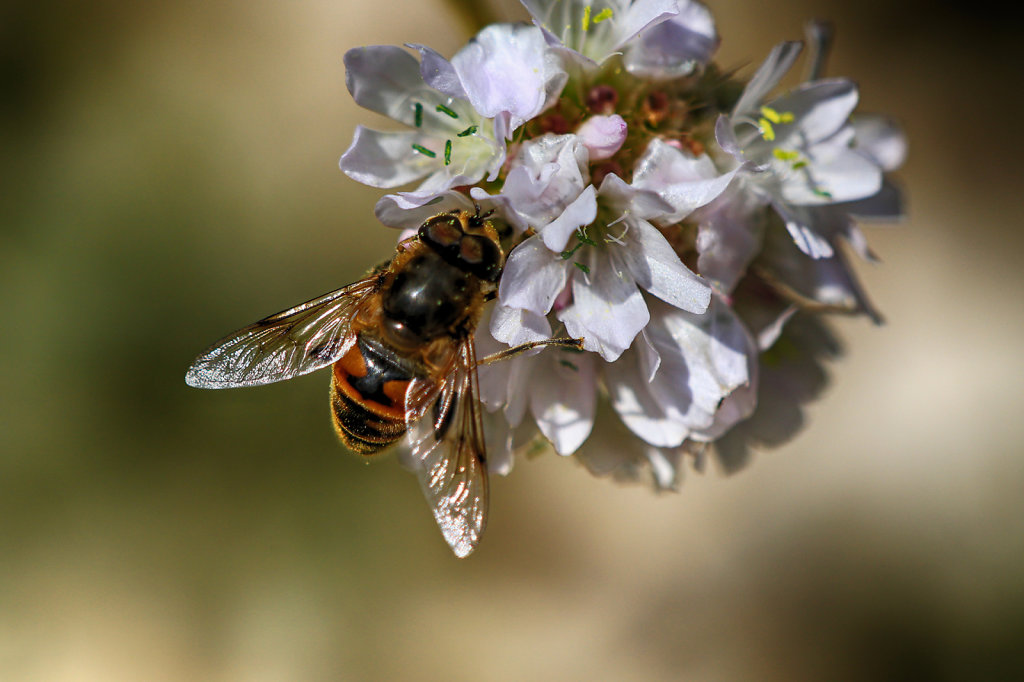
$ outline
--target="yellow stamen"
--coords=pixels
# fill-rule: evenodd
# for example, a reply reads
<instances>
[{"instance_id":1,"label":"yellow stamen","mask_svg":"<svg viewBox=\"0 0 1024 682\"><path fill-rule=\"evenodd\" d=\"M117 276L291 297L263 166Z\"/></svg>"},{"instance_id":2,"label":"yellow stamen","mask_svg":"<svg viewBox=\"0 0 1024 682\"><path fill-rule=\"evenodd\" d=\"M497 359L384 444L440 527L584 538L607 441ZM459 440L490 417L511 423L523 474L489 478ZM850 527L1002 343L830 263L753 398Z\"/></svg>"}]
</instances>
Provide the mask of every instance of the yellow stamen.
<instances>
[{"instance_id":1,"label":"yellow stamen","mask_svg":"<svg viewBox=\"0 0 1024 682\"><path fill-rule=\"evenodd\" d=\"M781 123L781 117L779 113L775 110L767 106L763 106L759 109L764 118L768 119L771 122L776 124Z\"/></svg>"},{"instance_id":2,"label":"yellow stamen","mask_svg":"<svg viewBox=\"0 0 1024 682\"><path fill-rule=\"evenodd\" d=\"M591 17L591 13L592 9L590 5L587 5L584 9L583 17L582 22L582 30L585 32L589 30L589 26Z\"/></svg>"},{"instance_id":3,"label":"yellow stamen","mask_svg":"<svg viewBox=\"0 0 1024 682\"><path fill-rule=\"evenodd\" d=\"M775 140L775 133L771 123L767 118L759 118L758 123L763 139L769 142Z\"/></svg>"},{"instance_id":4,"label":"yellow stamen","mask_svg":"<svg viewBox=\"0 0 1024 682\"><path fill-rule=\"evenodd\" d=\"M785 150L777 148L773 150L773 156L777 159L785 162L798 160L800 153L795 150Z\"/></svg>"},{"instance_id":5,"label":"yellow stamen","mask_svg":"<svg viewBox=\"0 0 1024 682\"><path fill-rule=\"evenodd\" d=\"M594 24L598 24L606 20L611 18L613 15L613 10L610 8L605 8L594 17L593 22Z\"/></svg>"}]
</instances>

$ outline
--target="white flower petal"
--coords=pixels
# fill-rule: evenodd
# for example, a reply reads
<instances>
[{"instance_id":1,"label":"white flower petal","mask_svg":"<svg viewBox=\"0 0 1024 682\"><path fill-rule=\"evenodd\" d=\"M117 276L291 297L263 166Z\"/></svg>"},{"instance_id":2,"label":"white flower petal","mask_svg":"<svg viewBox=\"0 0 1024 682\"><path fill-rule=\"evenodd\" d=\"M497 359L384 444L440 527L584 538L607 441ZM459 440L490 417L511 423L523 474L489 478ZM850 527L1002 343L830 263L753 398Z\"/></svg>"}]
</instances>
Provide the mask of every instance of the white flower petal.
<instances>
[{"instance_id":1,"label":"white flower petal","mask_svg":"<svg viewBox=\"0 0 1024 682\"><path fill-rule=\"evenodd\" d=\"M433 49L423 45L415 44L407 44L410 48L418 50L421 56L420 71L422 80L436 90L452 98L463 100L469 99L454 67L449 61Z\"/></svg>"},{"instance_id":2,"label":"white flower petal","mask_svg":"<svg viewBox=\"0 0 1024 682\"><path fill-rule=\"evenodd\" d=\"M662 366L650 387L652 394L664 406L669 417L676 419L693 430L711 427L721 401L739 387L749 383L750 352L756 354L751 337L740 320L726 304L716 297L705 315L693 315L657 302L651 302L652 322L648 329L649 336L662 358Z\"/></svg>"},{"instance_id":3,"label":"white flower petal","mask_svg":"<svg viewBox=\"0 0 1024 682\"><path fill-rule=\"evenodd\" d=\"M856 149L867 156L880 166L883 171L889 172L895 170L902 165L905 160L907 152L907 140L898 124L886 117L875 115L857 115L852 119L855 135Z\"/></svg>"},{"instance_id":4,"label":"white flower petal","mask_svg":"<svg viewBox=\"0 0 1024 682\"><path fill-rule=\"evenodd\" d=\"M774 47L765 61L747 84L735 105L731 117L756 114L761 103L791 67L802 48L802 42L784 42Z\"/></svg>"},{"instance_id":5,"label":"white flower petal","mask_svg":"<svg viewBox=\"0 0 1024 682\"><path fill-rule=\"evenodd\" d=\"M510 346L516 346L548 339L551 337L551 328L546 316L539 315L531 311L519 308L511 308L498 304L493 308L490 324L490 332L493 338Z\"/></svg>"},{"instance_id":6,"label":"white flower petal","mask_svg":"<svg viewBox=\"0 0 1024 682\"><path fill-rule=\"evenodd\" d=\"M540 112L547 98L547 87L549 78L559 78L560 74L548 74L547 69L552 65L546 60L547 46L542 32L535 26L516 24L493 24L480 31L471 42L456 54L451 63L457 73L467 97L477 112L488 118L495 118L502 114L510 115L510 125L506 133L510 133L522 123Z\"/></svg>"},{"instance_id":7,"label":"white flower petal","mask_svg":"<svg viewBox=\"0 0 1024 682\"><path fill-rule=\"evenodd\" d=\"M580 251L588 255L585 265L589 270L589 275L579 272L575 273L572 282L573 304L558 314L571 338L584 338L584 349L598 352L609 362L616 360L649 321L650 317L644 300L632 277L626 269L612 260L604 250L598 247L590 247Z\"/></svg>"},{"instance_id":8,"label":"white flower petal","mask_svg":"<svg viewBox=\"0 0 1024 682\"><path fill-rule=\"evenodd\" d=\"M605 381L607 385L612 406L623 422L634 434L650 444L659 447L674 447L680 445L685 439L690 430L682 422L669 417L663 406L651 392L649 385L643 381L637 381L645 371L633 349L626 351L617 361L605 366Z\"/></svg>"},{"instance_id":9,"label":"white flower petal","mask_svg":"<svg viewBox=\"0 0 1024 682\"><path fill-rule=\"evenodd\" d=\"M706 6L693 0L680 0L679 13L644 30L638 40L631 41L625 52L624 63L627 71L637 76L658 79L678 78L692 73L696 65L708 63L719 42L712 15Z\"/></svg>"},{"instance_id":10,"label":"white flower petal","mask_svg":"<svg viewBox=\"0 0 1024 682\"><path fill-rule=\"evenodd\" d=\"M576 230L593 222L596 216L597 208L596 191L592 185L588 185L579 196L568 206L558 218L540 229L540 235L545 245L559 255L565 250L569 240Z\"/></svg>"},{"instance_id":11,"label":"white flower petal","mask_svg":"<svg viewBox=\"0 0 1024 682\"><path fill-rule=\"evenodd\" d=\"M507 258L499 286L499 299L502 305L513 308L520 308L531 311L539 315L545 315L550 311L555 299L566 285L568 263L558 255L549 250L541 241L538 235L534 235L515 248Z\"/></svg>"},{"instance_id":12,"label":"white flower petal","mask_svg":"<svg viewBox=\"0 0 1024 682\"><path fill-rule=\"evenodd\" d=\"M378 188L390 188L399 186L428 175L434 171L437 165L436 161L415 151L412 145L419 144L426 147L437 142L425 138L419 131L397 132L383 132L357 126L352 144L342 156L339 165L342 171L356 181Z\"/></svg>"},{"instance_id":13,"label":"white flower petal","mask_svg":"<svg viewBox=\"0 0 1024 682\"><path fill-rule=\"evenodd\" d=\"M731 188L711 204L701 209L697 218L698 228L696 243L698 254L697 266L701 275L714 283L718 290L727 294L731 292L746 272L748 266L759 250L765 223L763 203L755 193Z\"/></svg>"},{"instance_id":14,"label":"white flower petal","mask_svg":"<svg viewBox=\"0 0 1024 682\"><path fill-rule=\"evenodd\" d=\"M349 50L345 55L346 85L356 103L365 108L384 115L412 127L415 123L415 109L408 101L417 94L426 94L427 88L420 74L420 63L411 55L397 46L372 46ZM433 93L436 98L440 93Z\"/></svg>"},{"instance_id":15,"label":"white flower petal","mask_svg":"<svg viewBox=\"0 0 1024 682\"><path fill-rule=\"evenodd\" d=\"M711 288L706 282L692 272L684 265L663 235L646 221L632 221L629 233L624 238L625 244L617 248L610 247L613 254L613 263L617 260L628 270L639 286L661 299L681 309L696 313L703 313L707 308L711 298Z\"/></svg>"},{"instance_id":16,"label":"white flower petal","mask_svg":"<svg viewBox=\"0 0 1024 682\"><path fill-rule=\"evenodd\" d=\"M875 163L856 151L844 146L827 146L820 144L808 151L808 166L806 174L796 172L790 173L783 178L781 186L781 198L794 205L817 205L863 199L875 195L882 187L882 171Z\"/></svg>"},{"instance_id":17,"label":"white flower petal","mask_svg":"<svg viewBox=\"0 0 1024 682\"><path fill-rule=\"evenodd\" d=\"M384 225L405 229L417 229L428 219L440 213L458 209L465 210L473 210L472 204L461 193L452 191L426 199L415 196L409 197L412 193L399 193L385 196L378 200L374 210L376 218Z\"/></svg>"},{"instance_id":18,"label":"white flower petal","mask_svg":"<svg viewBox=\"0 0 1024 682\"><path fill-rule=\"evenodd\" d=\"M774 144L784 148L789 142L789 136L799 141L796 146L809 146L828 138L845 126L858 101L858 91L854 83L846 79L826 79L803 84L774 100L768 105L778 112L792 113L795 121L791 124L779 124L775 129L778 136Z\"/></svg>"},{"instance_id":19,"label":"white flower petal","mask_svg":"<svg viewBox=\"0 0 1024 682\"><path fill-rule=\"evenodd\" d=\"M706 155L694 157L656 138L648 146L644 154L638 161L634 170L633 186L655 192L673 207L672 212L653 221L666 225L678 222L698 208L711 202L727 188L739 168L720 174L711 159Z\"/></svg>"},{"instance_id":20,"label":"white flower petal","mask_svg":"<svg viewBox=\"0 0 1024 682\"><path fill-rule=\"evenodd\" d=\"M562 214L566 207L578 198L590 181L587 169L588 153L576 135L556 135L548 134L523 143L510 165L510 169L500 195L505 197L526 223L535 226L546 225Z\"/></svg>"},{"instance_id":21,"label":"white flower petal","mask_svg":"<svg viewBox=\"0 0 1024 682\"><path fill-rule=\"evenodd\" d=\"M815 229L814 222L814 215L811 210L796 206L788 206L775 201L772 206L782 219L794 242L801 251L813 259L828 258L834 254L834 250L829 240Z\"/></svg>"},{"instance_id":22,"label":"white flower petal","mask_svg":"<svg viewBox=\"0 0 1024 682\"><path fill-rule=\"evenodd\" d=\"M596 373L593 356L586 353L569 353L549 348L542 353L540 371L535 372L529 392L530 409L541 431L551 442L560 455L569 455L576 451L589 436L593 427L596 402Z\"/></svg>"},{"instance_id":23,"label":"white flower petal","mask_svg":"<svg viewBox=\"0 0 1024 682\"><path fill-rule=\"evenodd\" d=\"M646 220L656 220L672 213L673 207L656 192L628 184L613 172L603 178L598 194L601 200L601 204L609 208L612 213L624 216L628 220L635 218Z\"/></svg>"}]
</instances>

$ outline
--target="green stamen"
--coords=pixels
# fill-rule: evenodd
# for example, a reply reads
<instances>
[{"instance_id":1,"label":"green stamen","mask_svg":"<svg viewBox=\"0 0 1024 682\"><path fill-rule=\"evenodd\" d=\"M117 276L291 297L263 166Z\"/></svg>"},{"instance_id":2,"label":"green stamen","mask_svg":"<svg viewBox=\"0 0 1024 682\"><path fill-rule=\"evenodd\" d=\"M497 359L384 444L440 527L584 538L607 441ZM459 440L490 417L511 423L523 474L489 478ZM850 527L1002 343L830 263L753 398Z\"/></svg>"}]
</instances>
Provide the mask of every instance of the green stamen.
<instances>
[{"instance_id":1,"label":"green stamen","mask_svg":"<svg viewBox=\"0 0 1024 682\"><path fill-rule=\"evenodd\" d=\"M449 116L454 119L458 119L458 114L453 110L442 104L436 105L436 110Z\"/></svg>"},{"instance_id":2,"label":"green stamen","mask_svg":"<svg viewBox=\"0 0 1024 682\"><path fill-rule=\"evenodd\" d=\"M798 151L794 150L785 150L777 148L773 150L773 156L777 159L785 162L797 160L800 155Z\"/></svg>"},{"instance_id":3,"label":"green stamen","mask_svg":"<svg viewBox=\"0 0 1024 682\"><path fill-rule=\"evenodd\" d=\"M461 132L457 133L457 137L465 137L476 133L478 129L477 125L472 125L466 129Z\"/></svg>"},{"instance_id":4,"label":"green stamen","mask_svg":"<svg viewBox=\"0 0 1024 682\"><path fill-rule=\"evenodd\" d=\"M606 20L611 18L613 15L613 10L610 8L605 8L594 17L593 22L594 24L598 24Z\"/></svg>"},{"instance_id":5,"label":"green stamen","mask_svg":"<svg viewBox=\"0 0 1024 682\"><path fill-rule=\"evenodd\" d=\"M414 106L414 122L416 127L422 127L423 109L423 105L417 101Z\"/></svg>"},{"instance_id":6,"label":"green stamen","mask_svg":"<svg viewBox=\"0 0 1024 682\"><path fill-rule=\"evenodd\" d=\"M823 190L819 188L813 188L812 190L815 195L825 198L830 199L834 198L830 192Z\"/></svg>"},{"instance_id":7,"label":"green stamen","mask_svg":"<svg viewBox=\"0 0 1024 682\"><path fill-rule=\"evenodd\" d=\"M585 274L590 274L590 268L586 265L577 261L574 261L573 265L579 269Z\"/></svg>"},{"instance_id":8,"label":"green stamen","mask_svg":"<svg viewBox=\"0 0 1024 682\"><path fill-rule=\"evenodd\" d=\"M767 118L760 118L758 121L758 125L760 126L763 139L767 141L773 141L775 138L775 133L771 123Z\"/></svg>"},{"instance_id":9,"label":"green stamen","mask_svg":"<svg viewBox=\"0 0 1024 682\"><path fill-rule=\"evenodd\" d=\"M414 143L410 146L417 152L426 156L430 158L436 158L436 153L418 144Z\"/></svg>"},{"instance_id":10,"label":"green stamen","mask_svg":"<svg viewBox=\"0 0 1024 682\"><path fill-rule=\"evenodd\" d=\"M452 145L452 141L450 140L446 140L444 152L444 162L445 166L450 165L451 161Z\"/></svg>"},{"instance_id":11,"label":"green stamen","mask_svg":"<svg viewBox=\"0 0 1024 682\"><path fill-rule=\"evenodd\" d=\"M562 359L559 360L559 364L572 370L578 372L579 368L573 363L567 360Z\"/></svg>"}]
</instances>

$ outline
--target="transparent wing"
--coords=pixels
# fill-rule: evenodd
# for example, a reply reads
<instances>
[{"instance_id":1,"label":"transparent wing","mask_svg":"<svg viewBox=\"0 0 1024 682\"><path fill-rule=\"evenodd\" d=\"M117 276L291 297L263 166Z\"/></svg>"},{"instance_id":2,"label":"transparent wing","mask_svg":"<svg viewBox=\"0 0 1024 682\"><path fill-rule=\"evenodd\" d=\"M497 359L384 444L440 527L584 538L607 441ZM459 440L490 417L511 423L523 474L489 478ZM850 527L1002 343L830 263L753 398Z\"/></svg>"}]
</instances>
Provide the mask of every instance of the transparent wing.
<instances>
[{"instance_id":1,"label":"transparent wing","mask_svg":"<svg viewBox=\"0 0 1024 682\"><path fill-rule=\"evenodd\" d=\"M475 354L472 339L466 339L441 382L419 379L414 381L408 390L406 404L409 427L410 454L416 468L425 496L443 535L455 554L461 558L471 553L478 544L486 525L488 502L488 484L484 436L481 420Z\"/></svg>"},{"instance_id":2,"label":"transparent wing","mask_svg":"<svg viewBox=\"0 0 1024 682\"><path fill-rule=\"evenodd\" d=\"M214 344L196 359L186 373L186 383L194 387L215 389L254 386L290 379L330 365L341 357L355 340L348 333L351 320L376 287L377 277L373 276L261 320L231 334Z\"/></svg>"}]
</instances>

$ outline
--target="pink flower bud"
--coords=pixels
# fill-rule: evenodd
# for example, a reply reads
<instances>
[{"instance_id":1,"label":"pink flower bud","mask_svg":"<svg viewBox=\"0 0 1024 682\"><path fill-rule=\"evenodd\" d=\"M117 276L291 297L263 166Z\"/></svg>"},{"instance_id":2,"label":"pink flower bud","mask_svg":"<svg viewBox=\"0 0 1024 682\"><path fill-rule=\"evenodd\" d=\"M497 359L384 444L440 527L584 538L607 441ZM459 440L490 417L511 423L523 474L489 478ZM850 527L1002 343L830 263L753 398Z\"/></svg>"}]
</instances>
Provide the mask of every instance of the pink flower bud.
<instances>
[{"instance_id":1,"label":"pink flower bud","mask_svg":"<svg viewBox=\"0 0 1024 682\"><path fill-rule=\"evenodd\" d=\"M590 162L609 159L620 149L627 136L627 124L621 116L616 114L609 116L593 116L583 122L577 130L577 135L589 152Z\"/></svg>"}]
</instances>

